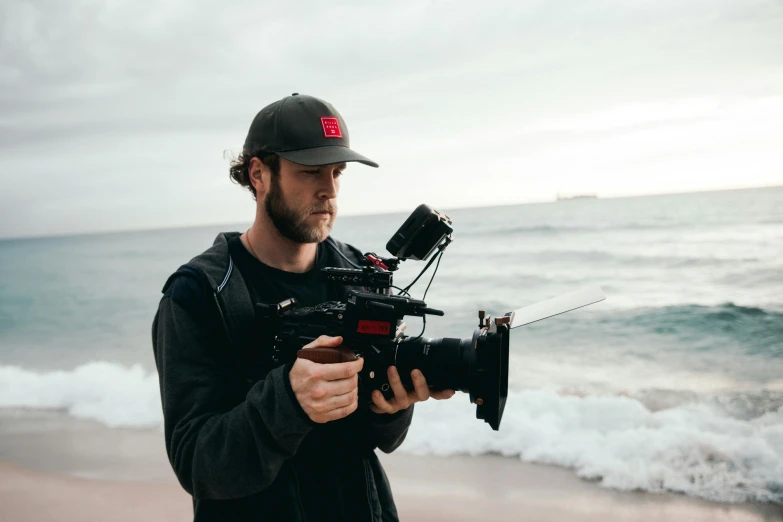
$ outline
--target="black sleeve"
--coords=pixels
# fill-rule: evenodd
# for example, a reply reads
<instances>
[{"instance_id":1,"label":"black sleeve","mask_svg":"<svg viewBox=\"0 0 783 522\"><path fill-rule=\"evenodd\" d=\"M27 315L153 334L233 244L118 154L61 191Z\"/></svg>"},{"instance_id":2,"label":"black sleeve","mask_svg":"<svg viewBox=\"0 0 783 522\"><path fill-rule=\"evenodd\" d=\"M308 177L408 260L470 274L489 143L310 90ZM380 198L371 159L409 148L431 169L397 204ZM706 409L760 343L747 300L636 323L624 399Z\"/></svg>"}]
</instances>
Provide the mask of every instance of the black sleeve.
<instances>
[{"instance_id":1,"label":"black sleeve","mask_svg":"<svg viewBox=\"0 0 783 522\"><path fill-rule=\"evenodd\" d=\"M368 433L372 445L376 447L385 453L390 453L397 449L404 441L411 423L415 405L411 405L409 408L397 412L393 414L377 414L368 409L367 416Z\"/></svg>"},{"instance_id":2,"label":"black sleeve","mask_svg":"<svg viewBox=\"0 0 783 522\"><path fill-rule=\"evenodd\" d=\"M197 283L187 277L179 277L161 301L153 323L153 345L160 383L167 453L175 473L185 490L196 498L227 499L247 496L267 488L275 479L284 462L295 454L302 440L315 424L306 415L294 397L288 378L289 365L278 367L252 386L244 399L238 402L236 377L231 361L225 355L229 350L208 319L209 301Z\"/></svg>"}]
</instances>

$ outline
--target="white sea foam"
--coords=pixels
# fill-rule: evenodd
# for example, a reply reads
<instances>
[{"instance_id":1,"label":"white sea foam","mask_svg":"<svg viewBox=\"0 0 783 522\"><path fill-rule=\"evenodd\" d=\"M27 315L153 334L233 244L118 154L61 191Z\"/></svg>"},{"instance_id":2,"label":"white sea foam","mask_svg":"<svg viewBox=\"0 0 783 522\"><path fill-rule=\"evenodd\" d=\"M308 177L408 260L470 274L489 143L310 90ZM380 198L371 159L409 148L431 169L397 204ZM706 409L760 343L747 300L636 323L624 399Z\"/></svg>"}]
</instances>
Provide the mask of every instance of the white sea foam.
<instances>
[{"instance_id":1,"label":"white sea foam","mask_svg":"<svg viewBox=\"0 0 783 522\"><path fill-rule=\"evenodd\" d=\"M475 418L475 408L462 393L448 401L420 403L406 441L399 450L412 453L442 455L496 453L530 462L553 464L575 469L580 477L599 480L602 486L620 490L673 491L724 502L754 500L783 502L783 408L778 407L748 420L733 417L714 404L697 400L678 400L670 407L648 409L649 398L606 394L581 396L540 389L512 391L508 401L499 433ZM12 366L0 366L0 408L61 409L76 417L98 421L112 427L161 427L162 419L157 374L144 371L140 365L128 367L106 362L93 362L68 371L39 373Z\"/></svg>"},{"instance_id":2,"label":"white sea foam","mask_svg":"<svg viewBox=\"0 0 783 522\"><path fill-rule=\"evenodd\" d=\"M68 371L35 372L12 366L0 366L0 407L9 408L56 409L66 411L74 417L99 421L111 427L149 427L162 425L162 414L157 374L146 372L139 364L129 367L107 362L92 362Z\"/></svg>"},{"instance_id":3,"label":"white sea foam","mask_svg":"<svg viewBox=\"0 0 783 522\"><path fill-rule=\"evenodd\" d=\"M581 477L598 480L602 486L620 490L673 491L723 502L735 502L751 500L783 502L783 407L751 420L735 419L706 404L690 403L654 412L649 410L637 399L620 396L564 396L553 391L529 390L514 393L509 397L499 432L495 432L487 425L475 419L474 408L462 393L446 403L429 402L420 404L403 449L412 453L444 455L497 453L531 462L551 464L573 468Z\"/></svg>"}]
</instances>

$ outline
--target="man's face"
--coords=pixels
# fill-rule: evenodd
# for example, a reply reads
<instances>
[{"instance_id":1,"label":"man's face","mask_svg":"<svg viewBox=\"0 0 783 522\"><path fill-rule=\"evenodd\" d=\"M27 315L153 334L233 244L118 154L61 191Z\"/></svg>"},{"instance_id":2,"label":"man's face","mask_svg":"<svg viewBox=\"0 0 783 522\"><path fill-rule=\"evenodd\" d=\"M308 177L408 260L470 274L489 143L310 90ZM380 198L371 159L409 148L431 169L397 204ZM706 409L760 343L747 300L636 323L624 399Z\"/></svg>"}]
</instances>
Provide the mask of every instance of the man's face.
<instances>
[{"instance_id":1,"label":"man's face","mask_svg":"<svg viewBox=\"0 0 783 522\"><path fill-rule=\"evenodd\" d=\"M274 225L283 236L297 243L317 243L323 241L330 233L337 214L336 198L339 191L340 177L346 166L345 163L316 167L305 166L280 158L280 176L270 176L269 190L265 194L264 207Z\"/></svg>"}]
</instances>

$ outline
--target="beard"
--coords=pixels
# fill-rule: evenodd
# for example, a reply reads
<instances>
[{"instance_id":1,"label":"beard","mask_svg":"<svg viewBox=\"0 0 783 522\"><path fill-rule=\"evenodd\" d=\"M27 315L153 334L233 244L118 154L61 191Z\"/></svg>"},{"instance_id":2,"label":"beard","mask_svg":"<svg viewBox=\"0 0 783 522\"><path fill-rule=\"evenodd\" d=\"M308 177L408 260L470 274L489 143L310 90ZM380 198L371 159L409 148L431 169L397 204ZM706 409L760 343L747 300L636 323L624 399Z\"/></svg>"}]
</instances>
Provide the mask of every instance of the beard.
<instances>
[{"instance_id":1,"label":"beard","mask_svg":"<svg viewBox=\"0 0 783 522\"><path fill-rule=\"evenodd\" d=\"M320 243L330 234L337 212L337 206L328 202L319 205L310 205L303 209L297 210L288 204L281 189L278 176L272 176L269 191L265 200L265 208L268 216L281 235L296 243ZM318 219L317 224L309 224L308 220L313 212L326 211L332 211L327 220Z\"/></svg>"}]
</instances>

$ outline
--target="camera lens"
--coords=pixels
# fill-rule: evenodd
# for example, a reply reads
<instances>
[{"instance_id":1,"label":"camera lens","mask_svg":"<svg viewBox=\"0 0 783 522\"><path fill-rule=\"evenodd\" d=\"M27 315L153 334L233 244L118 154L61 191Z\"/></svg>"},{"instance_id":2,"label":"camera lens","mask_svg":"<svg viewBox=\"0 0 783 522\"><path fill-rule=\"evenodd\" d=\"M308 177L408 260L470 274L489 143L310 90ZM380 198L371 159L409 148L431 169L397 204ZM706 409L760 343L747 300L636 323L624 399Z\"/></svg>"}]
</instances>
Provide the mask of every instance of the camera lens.
<instances>
[{"instance_id":1,"label":"camera lens","mask_svg":"<svg viewBox=\"0 0 783 522\"><path fill-rule=\"evenodd\" d=\"M430 388L438 390L450 389L468 392L470 387L470 370L476 366L476 352L471 339L443 338L419 338L400 342L396 350L396 360L391 363L397 367L403 383L407 388L412 388L410 373L413 369L419 369L424 375Z\"/></svg>"},{"instance_id":2,"label":"camera lens","mask_svg":"<svg viewBox=\"0 0 783 522\"><path fill-rule=\"evenodd\" d=\"M388 364L396 366L405 389L412 390L413 386L410 374L412 370L418 369L423 373L430 388L436 390L452 389L469 393L471 402L477 405L476 417L490 424L495 431L499 428L508 392L509 329L507 325L499 325L496 331L490 333L483 329L477 329L471 339L443 338L415 338L402 340L391 350L386 351L389 356Z\"/></svg>"}]
</instances>

